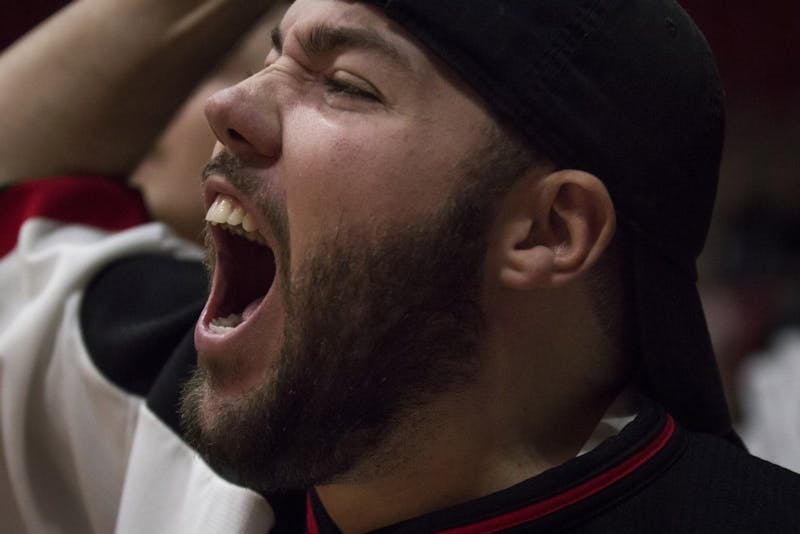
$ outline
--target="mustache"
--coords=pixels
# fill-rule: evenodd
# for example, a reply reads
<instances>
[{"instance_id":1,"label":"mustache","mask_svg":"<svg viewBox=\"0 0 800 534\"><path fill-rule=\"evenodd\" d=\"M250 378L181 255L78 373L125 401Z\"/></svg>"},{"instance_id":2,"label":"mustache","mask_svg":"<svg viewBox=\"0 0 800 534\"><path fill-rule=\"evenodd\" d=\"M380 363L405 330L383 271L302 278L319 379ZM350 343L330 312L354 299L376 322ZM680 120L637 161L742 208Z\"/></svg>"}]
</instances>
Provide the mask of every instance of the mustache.
<instances>
[{"instance_id":1,"label":"mustache","mask_svg":"<svg viewBox=\"0 0 800 534\"><path fill-rule=\"evenodd\" d=\"M226 150L213 157L206 165L202 173L202 181L203 185L213 175L221 176L238 191L245 196L254 199L262 210L272 212L278 209L278 202L284 200L284 195L270 178L260 177L242 159Z\"/></svg>"},{"instance_id":2,"label":"mustache","mask_svg":"<svg viewBox=\"0 0 800 534\"><path fill-rule=\"evenodd\" d=\"M241 159L227 151L223 151L216 155L207 163L202 172L202 182L204 185L211 175L219 175L224 177L237 189L243 192L248 192L247 189L252 189L252 184L248 187L246 184L251 181L246 178L245 165Z\"/></svg>"},{"instance_id":3,"label":"mustache","mask_svg":"<svg viewBox=\"0 0 800 534\"><path fill-rule=\"evenodd\" d=\"M268 219L277 240L288 260L289 248L289 231L287 211L284 194L271 180L257 176L245 162L235 155L226 150L219 153L208 162L202 172L202 183L204 184L212 175L221 176L242 195L252 199L257 207Z\"/></svg>"}]
</instances>

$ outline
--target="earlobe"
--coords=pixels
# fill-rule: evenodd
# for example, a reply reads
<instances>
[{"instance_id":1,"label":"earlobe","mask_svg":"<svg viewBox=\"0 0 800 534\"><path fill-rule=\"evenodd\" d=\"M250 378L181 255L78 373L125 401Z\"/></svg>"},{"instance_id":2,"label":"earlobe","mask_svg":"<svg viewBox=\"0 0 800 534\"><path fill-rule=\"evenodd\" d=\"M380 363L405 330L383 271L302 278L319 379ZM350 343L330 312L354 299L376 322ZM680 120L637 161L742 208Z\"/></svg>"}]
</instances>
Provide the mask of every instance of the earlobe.
<instances>
[{"instance_id":1,"label":"earlobe","mask_svg":"<svg viewBox=\"0 0 800 534\"><path fill-rule=\"evenodd\" d=\"M613 203L603 183L595 176L582 171L560 170L535 181L521 182L511 190L501 206L497 221L499 225L495 252L497 256L496 275L500 284L510 289L521 290L562 286L588 270L597 260L610 242L617 226Z\"/></svg>"}]
</instances>

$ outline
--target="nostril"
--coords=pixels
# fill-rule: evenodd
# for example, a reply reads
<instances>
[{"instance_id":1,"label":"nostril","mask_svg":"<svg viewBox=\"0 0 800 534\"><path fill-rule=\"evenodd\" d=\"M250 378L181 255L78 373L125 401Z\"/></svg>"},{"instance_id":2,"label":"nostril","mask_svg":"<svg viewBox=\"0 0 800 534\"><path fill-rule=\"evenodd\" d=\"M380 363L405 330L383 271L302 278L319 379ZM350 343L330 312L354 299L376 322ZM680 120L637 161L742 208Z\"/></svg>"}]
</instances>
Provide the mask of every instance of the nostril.
<instances>
[{"instance_id":1,"label":"nostril","mask_svg":"<svg viewBox=\"0 0 800 534\"><path fill-rule=\"evenodd\" d=\"M240 142L245 141L245 140L244 136L239 133L239 132L232 128L228 128L227 131L227 136L234 141Z\"/></svg>"}]
</instances>

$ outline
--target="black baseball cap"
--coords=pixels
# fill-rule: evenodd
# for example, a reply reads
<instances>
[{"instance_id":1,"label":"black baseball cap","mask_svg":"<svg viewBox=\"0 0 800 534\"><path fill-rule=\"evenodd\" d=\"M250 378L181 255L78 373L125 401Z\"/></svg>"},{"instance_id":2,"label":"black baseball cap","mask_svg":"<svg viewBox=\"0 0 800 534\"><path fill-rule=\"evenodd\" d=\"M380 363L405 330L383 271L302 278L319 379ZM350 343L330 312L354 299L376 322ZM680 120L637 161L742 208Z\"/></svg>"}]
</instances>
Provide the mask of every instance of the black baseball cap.
<instances>
[{"instance_id":1,"label":"black baseball cap","mask_svg":"<svg viewBox=\"0 0 800 534\"><path fill-rule=\"evenodd\" d=\"M384 13L431 50L475 90L498 116L511 124L559 167L581 169L600 177L610 192L620 223L629 229L633 262L635 307L643 367L642 388L687 428L727 436L736 441L697 288L696 260L706 239L716 192L724 127L723 95L717 67L707 42L688 14L673 0L363 0L382 9Z\"/></svg>"}]
</instances>

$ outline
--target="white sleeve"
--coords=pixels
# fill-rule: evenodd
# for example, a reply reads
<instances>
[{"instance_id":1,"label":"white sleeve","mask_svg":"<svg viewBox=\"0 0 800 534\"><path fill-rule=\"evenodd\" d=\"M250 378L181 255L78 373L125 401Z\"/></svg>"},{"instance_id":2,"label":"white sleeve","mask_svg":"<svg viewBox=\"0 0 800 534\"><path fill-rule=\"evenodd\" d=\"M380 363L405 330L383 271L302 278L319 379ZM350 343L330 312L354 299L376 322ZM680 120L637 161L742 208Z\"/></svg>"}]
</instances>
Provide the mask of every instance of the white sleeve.
<instances>
[{"instance_id":1,"label":"white sleeve","mask_svg":"<svg viewBox=\"0 0 800 534\"><path fill-rule=\"evenodd\" d=\"M196 253L162 225L153 222L114 233L87 225L64 223L44 217L31 217L21 225L15 243L0 258L0 390L0 532L18 533L205 532L267 532L274 521L269 507L261 496L218 478L177 435L150 414L143 399L114 385L93 366L81 333L79 310L84 290L95 272L117 259L134 254L153 252L187 256Z\"/></svg>"}]
</instances>

